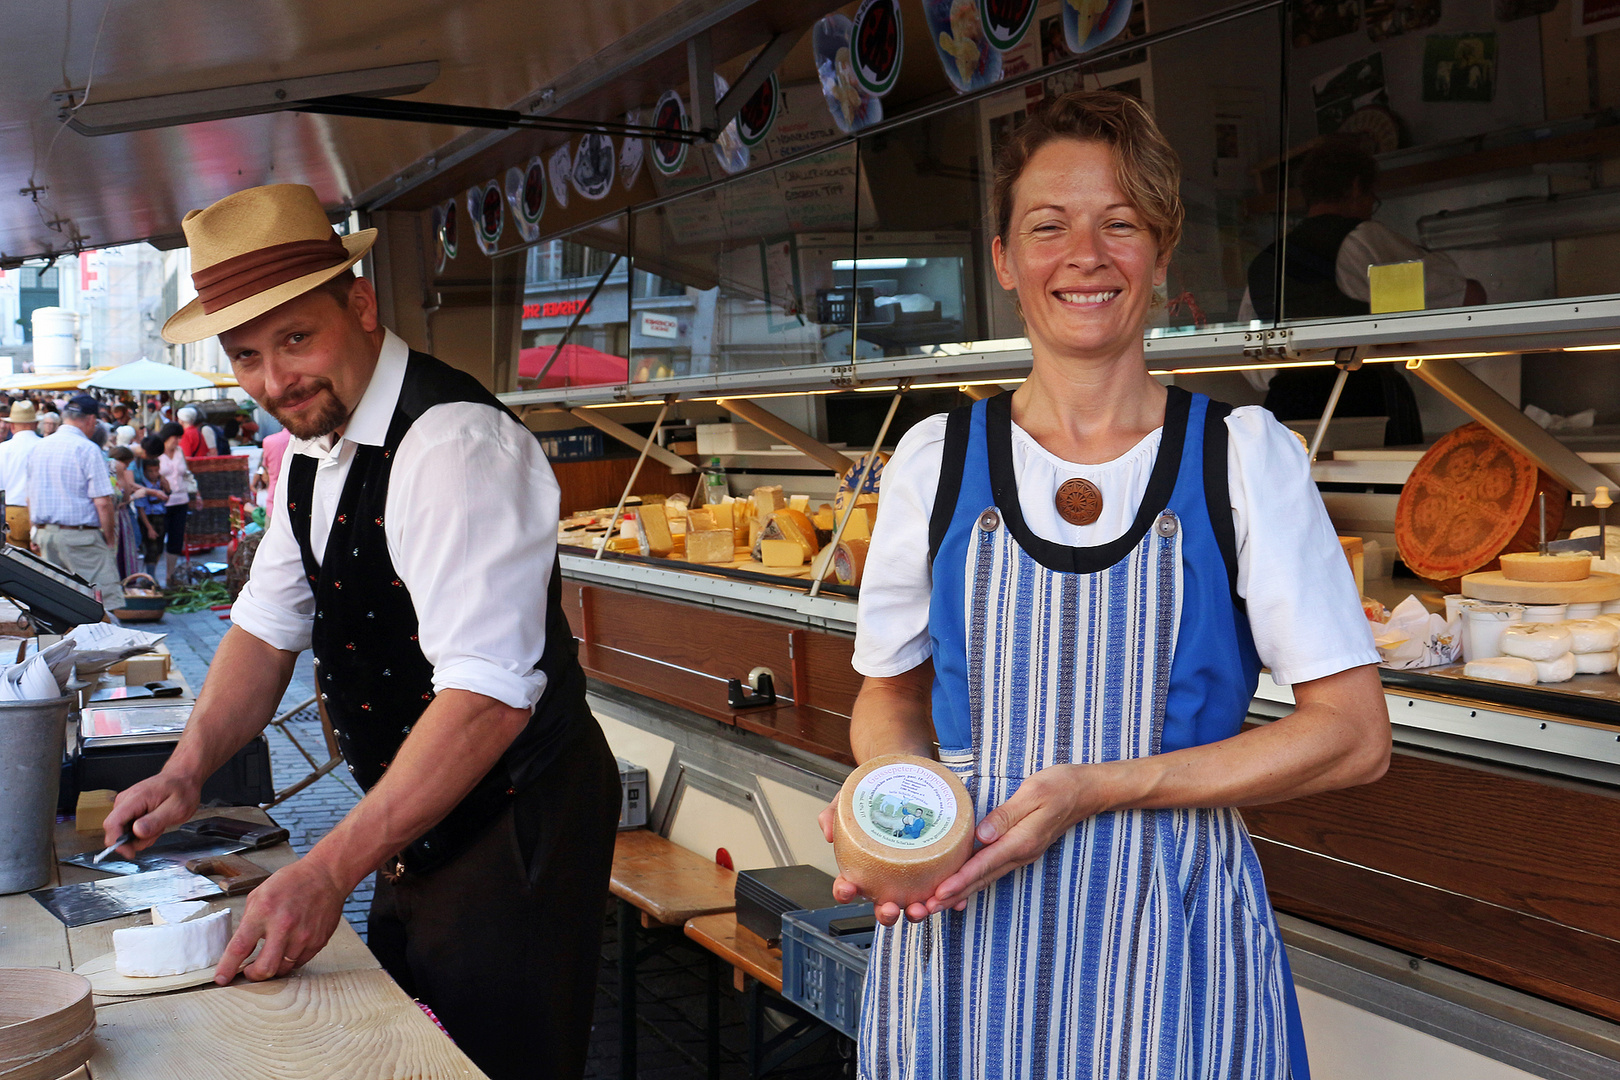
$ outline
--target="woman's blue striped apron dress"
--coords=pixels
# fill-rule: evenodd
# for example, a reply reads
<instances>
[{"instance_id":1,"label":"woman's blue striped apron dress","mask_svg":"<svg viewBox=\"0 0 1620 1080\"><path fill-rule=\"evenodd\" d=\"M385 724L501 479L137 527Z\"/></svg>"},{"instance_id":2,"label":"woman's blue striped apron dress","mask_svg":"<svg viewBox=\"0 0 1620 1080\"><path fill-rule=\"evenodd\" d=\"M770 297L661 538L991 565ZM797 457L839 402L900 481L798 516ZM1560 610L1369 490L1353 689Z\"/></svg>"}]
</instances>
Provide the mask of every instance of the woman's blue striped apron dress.
<instances>
[{"instance_id":1,"label":"woman's blue striped apron dress","mask_svg":"<svg viewBox=\"0 0 1620 1080\"><path fill-rule=\"evenodd\" d=\"M1291 977L1257 860L1239 815L1231 809L1109 811L1074 827L1033 863L1007 874L956 911L878 932L863 997L859 1071L873 1080L928 1077L1309 1080ZM1036 538L1022 522L1013 464L1009 393L952 414L932 535L933 716L944 762L964 780L981 819L1042 767L1140 757L1224 739L1238 733L1260 669L1245 615L1234 591L1236 560L1226 482L1225 407L1172 387L1157 459L1140 512L1125 535L1101 547L1069 548Z\"/></svg>"}]
</instances>

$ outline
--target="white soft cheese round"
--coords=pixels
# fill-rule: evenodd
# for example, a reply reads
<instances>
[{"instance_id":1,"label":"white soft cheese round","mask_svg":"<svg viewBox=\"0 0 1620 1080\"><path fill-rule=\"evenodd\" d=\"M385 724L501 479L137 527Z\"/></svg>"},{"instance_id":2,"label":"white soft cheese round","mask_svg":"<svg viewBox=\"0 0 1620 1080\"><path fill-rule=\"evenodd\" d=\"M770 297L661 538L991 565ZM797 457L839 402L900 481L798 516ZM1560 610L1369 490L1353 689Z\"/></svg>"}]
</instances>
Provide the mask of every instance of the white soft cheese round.
<instances>
[{"instance_id":1,"label":"white soft cheese round","mask_svg":"<svg viewBox=\"0 0 1620 1080\"><path fill-rule=\"evenodd\" d=\"M154 977L183 974L217 965L231 938L231 912L227 909L211 914L178 922L114 930L115 972L126 977Z\"/></svg>"},{"instance_id":2,"label":"white soft cheese round","mask_svg":"<svg viewBox=\"0 0 1620 1080\"><path fill-rule=\"evenodd\" d=\"M905 905L926 900L943 880L960 868L971 855L975 822L971 800L960 780L938 761L910 755L884 755L866 762L848 777L838 797L833 851L842 876L875 901Z\"/></svg>"},{"instance_id":3,"label":"white soft cheese round","mask_svg":"<svg viewBox=\"0 0 1620 1080\"><path fill-rule=\"evenodd\" d=\"M1577 672L1577 661L1574 653L1566 653L1561 656L1545 661L1534 661L1537 674L1537 681L1541 683L1558 683L1570 680Z\"/></svg>"},{"instance_id":4,"label":"white soft cheese round","mask_svg":"<svg viewBox=\"0 0 1620 1080\"><path fill-rule=\"evenodd\" d=\"M1573 634L1560 623L1524 623L1504 629L1499 647L1505 655L1539 662L1554 660L1572 651Z\"/></svg>"},{"instance_id":5,"label":"white soft cheese round","mask_svg":"<svg viewBox=\"0 0 1620 1080\"><path fill-rule=\"evenodd\" d=\"M1536 663L1517 657L1503 656L1470 661L1465 665L1464 673L1467 677L1514 683L1525 685L1534 685L1537 681Z\"/></svg>"},{"instance_id":6,"label":"white soft cheese round","mask_svg":"<svg viewBox=\"0 0 1620 1080\"><path fill-rule=\"evenodd\" d=\"M1599 618L1587 620L1570 620L1562 624L1572 634L1572 650L1575 654L1608 652L1620 646L1620 628L1610 621Z\"/></svg>"},{"instance_id":7,"label":"white soft cheese round","mask_svg":"<svg viewBox=\"0 0 1620 1080\"><path fill-rule=\"evenodd\" d=\"M1620 661L1620 652L1611 650L1603 652L1574 653L1577 674L1603 674L1615 672L1617 668L1617 661Z\"/></svg>"}]
</instances>

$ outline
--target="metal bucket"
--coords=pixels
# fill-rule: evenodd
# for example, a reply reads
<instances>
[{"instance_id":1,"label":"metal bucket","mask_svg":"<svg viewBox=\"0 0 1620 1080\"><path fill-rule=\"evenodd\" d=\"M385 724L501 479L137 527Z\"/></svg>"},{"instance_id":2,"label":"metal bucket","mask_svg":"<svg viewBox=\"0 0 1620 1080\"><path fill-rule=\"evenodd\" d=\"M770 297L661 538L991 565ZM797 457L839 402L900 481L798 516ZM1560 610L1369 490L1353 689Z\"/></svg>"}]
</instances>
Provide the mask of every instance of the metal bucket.
<instances>
[{"instance_id":1,"label":"metal bucket","mask_svg":"<svg viewBox=\"0 0 1620 1080\"><path fill-rule=\"evenodd\" d=\"M64 696L57 699L0 703L0 895L37 889L49 883L52 872L52 845L67 715L73 696Z\"/></svg>"}]
</instances>

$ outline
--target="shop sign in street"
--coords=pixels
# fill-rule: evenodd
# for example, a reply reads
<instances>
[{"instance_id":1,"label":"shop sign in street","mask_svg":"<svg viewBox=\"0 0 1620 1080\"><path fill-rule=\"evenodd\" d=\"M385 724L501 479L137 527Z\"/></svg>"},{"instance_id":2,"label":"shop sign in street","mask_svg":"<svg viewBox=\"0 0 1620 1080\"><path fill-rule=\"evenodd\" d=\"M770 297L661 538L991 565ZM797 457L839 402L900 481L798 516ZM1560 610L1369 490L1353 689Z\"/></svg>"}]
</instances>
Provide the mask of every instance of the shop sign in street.
<instances>
[{"instance_id":1,"label":"shop sign in street","mask_svg":"<svg viewBox=\"0 0 1620 1080\"><path fill-rule=\"evenodd\" d=\"M679 337L679 322L676 317L657 314L643 311L640 315L640 332L643 336L670 339L675 339Z\"/></svg>"}]
</instances>

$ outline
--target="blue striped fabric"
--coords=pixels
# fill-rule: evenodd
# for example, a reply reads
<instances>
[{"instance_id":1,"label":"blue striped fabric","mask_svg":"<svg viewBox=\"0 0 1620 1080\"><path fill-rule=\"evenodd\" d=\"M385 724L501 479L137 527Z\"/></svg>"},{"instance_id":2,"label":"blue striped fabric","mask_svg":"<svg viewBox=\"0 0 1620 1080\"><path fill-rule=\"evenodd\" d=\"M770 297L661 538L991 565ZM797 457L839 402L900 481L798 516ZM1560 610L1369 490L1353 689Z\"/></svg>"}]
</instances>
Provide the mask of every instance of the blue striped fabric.
<instances>
[{"instance_id":1,"label":"blue striped fabric","mask_svg":"<svg viewBox=\"0 0 1620 1080\"><path fill-rule=\"evenodd\" d=\"M859 1073L874 1080L932 1077L1203 1078L1282 1080L1290 1075L1288 1024L1292 989L1258 863L1236 810L1128 810L1100 815L1072 829L1035 862L1001 878L959 912L879 931L863 999ZM1183 528L1171 510L1164 529L1150 529L1127 558L1093 575L1056 572L1030 558L995 513L984 513L968 539L962 611L972 748L941 751L941 759L966 782L980 818L1015 793L1023 779L1050 765L1136 758L1161 751L1168 687L1181 614Z\"/></svg>"}]
</instances>

